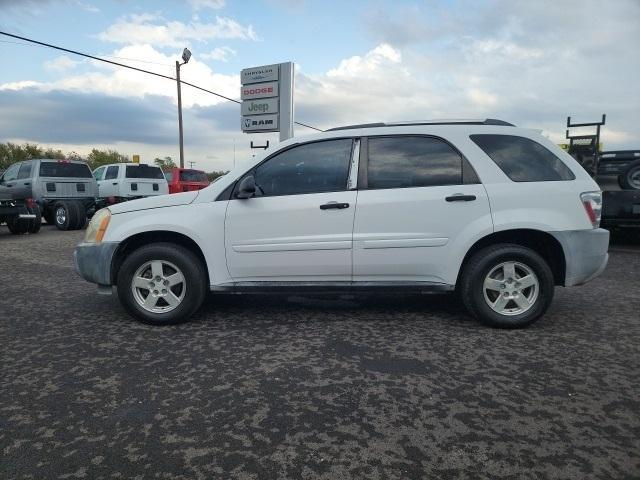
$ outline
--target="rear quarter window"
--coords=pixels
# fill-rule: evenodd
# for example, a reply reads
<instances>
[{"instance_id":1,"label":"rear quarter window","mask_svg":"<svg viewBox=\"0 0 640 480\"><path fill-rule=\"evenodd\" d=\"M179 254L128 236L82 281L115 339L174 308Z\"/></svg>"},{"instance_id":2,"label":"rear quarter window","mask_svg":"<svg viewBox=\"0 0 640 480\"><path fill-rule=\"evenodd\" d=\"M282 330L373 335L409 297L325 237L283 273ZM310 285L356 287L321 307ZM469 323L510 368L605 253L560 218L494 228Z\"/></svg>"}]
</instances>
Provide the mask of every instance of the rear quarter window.
<instances>
[{"instance_id":1,"label":"rear quarter window","mask_svg":"<svg viewBox=\"0 0 640 480\"><path fill-rule=\"evenodd\" d=\"M81 163L76 163L61 161L53 161L51 162L41 162L40 164L39 173L40 177L56 177L60 178L64 177L81 178L92 178L92 173L87 164Z\"/></svg>"},{"instance_id":2,"label":"rear quarter window","mask_svg":"<svg viewBox=\"0 0 640 480\"><path fill-rule=\"evenodd\" d=\"M151 166L147 165L136 165L138 166L126 165L126 178L153 179L165 179L162 170L158 167Z\"/></svg>"},{"instance_id":3,"label":"rear quarter window","mask_svg":"<svg viewBox=\"0 0 640 480\"><path fill-rule=\"evenodd\" d=\"M494 134L475 134L469 138L484 151L513 182L567 181L576 179L574 173L553 153L542 145L526 137Z\"/></svg>"}]
</instances>

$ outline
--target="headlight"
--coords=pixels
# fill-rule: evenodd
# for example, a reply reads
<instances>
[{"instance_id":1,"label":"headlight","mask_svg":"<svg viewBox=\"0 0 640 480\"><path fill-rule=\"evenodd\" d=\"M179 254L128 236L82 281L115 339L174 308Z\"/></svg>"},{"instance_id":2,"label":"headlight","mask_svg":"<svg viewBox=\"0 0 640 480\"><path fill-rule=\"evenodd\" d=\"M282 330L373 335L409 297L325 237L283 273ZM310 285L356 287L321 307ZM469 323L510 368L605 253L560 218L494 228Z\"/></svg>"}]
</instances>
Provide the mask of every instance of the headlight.
<instances>
[{"instance_id":1,"label":"headlight","mask_svg":"<svg viewBox=\"0 0 640 480\"><path fill-rule=\"evenodd\" d=\"M87 243L100 243L104 236L110 221L111 215L109 208L104 208L97 211L92 218L86 231L84 242Z\"/></svg>"}]
</instances>

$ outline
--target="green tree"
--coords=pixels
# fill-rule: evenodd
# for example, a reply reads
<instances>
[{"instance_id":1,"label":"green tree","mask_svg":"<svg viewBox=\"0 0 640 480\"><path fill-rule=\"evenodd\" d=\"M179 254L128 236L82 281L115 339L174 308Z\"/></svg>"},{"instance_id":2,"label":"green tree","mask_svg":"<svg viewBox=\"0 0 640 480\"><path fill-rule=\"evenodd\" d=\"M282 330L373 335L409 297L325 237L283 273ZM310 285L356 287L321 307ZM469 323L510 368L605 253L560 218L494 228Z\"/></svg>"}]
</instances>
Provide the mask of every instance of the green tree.
<instances>
[{"instance_id":1,"label":"green tree","mask_svg":"<svg viewBox=\"0 0 640 480\"><path fill-rule=\"evenodd\" d=\"M208 172L207 175L208 179L212 182L217 178L222 176L228 173L228 171L224 171L220 170L221 171L216 171Z\"/></svg>"},{"instance_id":2,"label":"green tree","mask_svg":"<svg viewBox=\"0 0 640 480\"><path fill-rule=\"evenodd\" d=\"M103 165L115 163L129 163L129 158L125 155L121 154L113 149L106 150L92 149L87 158L87 162L92 170L97 168Z\"/></svg>"},{"instance_id":3,"label":"green tree","mask_svg":"<svg viewBox=\"0 0 640 480\"><path fill-rule=\"evenodd\" d=\"M38 145L26 143L22 145L18 145L13 143L8 142L6 143L0 144L0 170L4 170L9 166L14 163L34 158L43 157L43 151Z\"/></svg>"},{"instance_id":4,"label":"green tree","mask_svg":"<svg viewBox=\"0 0 640 480\"><path fill-rule=\"evenodd\" d=\"M153 162L158 166L164 171L169 169L176 168L177 166L170 156L165 156L164 158L160 158L156 157Z\"/></svg>"}]
</instances>

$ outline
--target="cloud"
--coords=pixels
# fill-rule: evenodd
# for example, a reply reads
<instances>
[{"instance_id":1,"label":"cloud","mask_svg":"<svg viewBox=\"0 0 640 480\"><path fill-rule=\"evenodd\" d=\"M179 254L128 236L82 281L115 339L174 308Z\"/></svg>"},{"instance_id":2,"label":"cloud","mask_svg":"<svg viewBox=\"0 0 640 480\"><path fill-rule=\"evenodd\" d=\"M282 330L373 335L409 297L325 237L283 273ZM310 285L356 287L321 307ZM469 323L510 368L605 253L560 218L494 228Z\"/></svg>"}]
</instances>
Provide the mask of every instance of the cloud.
<instances>
[{"instance_id":1,"label":"cloud","mask_svg":"<svg viewBox=\"0 0 640 480\"><path fill-rule=\"evenodd\" d=\"M75 60L66 55L62 55L44 63L45 68L57 72L64 72L72 69L76 66L81 63L81 61Z\"/></svg>"},{"instance_id":2,"label":"cloud","mask_svg":"<svg viewBox=\"0 0 640 480\"><path fill-rule=\"evenodd\" d=\"M189 3L194 10L207 9L205 8L212 9L222 9L225 5L225 0L189 0Z\"/></svg>"},{"instance_id":3,"label":"cloud","mask_svg":"<svg viewBox=\"0 0 640 480\"><path fill-rule=\"evenodd\" d=\"M236 51L229 47L224 46L222 47L218 47L214 48L211 52L199 55L203 59L227 62L231 56L232 57L236 55Z\"/></svg>"},{"instance_id":4,"label":"cloud","mask_svg":"<svg viewBox=\"0 0 640 480\"><path fill-rule=\"evenodd\" d=\"M159 15L146 13L138 15L134 14L122 17L104 31L98 34L97 39L107 42L126 44L151 44L157 47L183 47L194 42L201 42L216 39L258 40L258 37L252 25L245 26L228 17L216 16L213 23L204 23L197 21L186 23L178 21L164 21Z\"/></svg>"}]
</instances>

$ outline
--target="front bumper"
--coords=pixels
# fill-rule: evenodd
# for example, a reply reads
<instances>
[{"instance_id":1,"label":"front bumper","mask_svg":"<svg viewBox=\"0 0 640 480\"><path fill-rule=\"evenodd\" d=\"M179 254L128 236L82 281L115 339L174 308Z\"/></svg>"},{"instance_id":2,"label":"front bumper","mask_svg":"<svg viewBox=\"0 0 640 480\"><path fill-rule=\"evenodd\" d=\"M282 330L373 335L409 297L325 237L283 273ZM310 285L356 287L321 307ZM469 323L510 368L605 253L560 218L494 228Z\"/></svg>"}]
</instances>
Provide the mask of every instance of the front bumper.
<instances>
[{"instance_id":1,"label":"front bumper","mask_svg":"<svg viewBox=\"0 0 640 480\"><path fill-rule=\"evenodd\" d=\"M74 251L74 259L76 270L81 277L90 282L100 285L112 285L111 272L113 256L119 245L119 242L103 242L98 244L90 243L79 243Z\"/></svg>"},{"instance_id":2,"label":"front bumper","mask_svg":"<svg viewBox=\"0 0 640 480\"><path fill-rule=\"evenodd\" d=\"M556 232L550 232L560 243L564 251L566 263L566 272L564 286L571 286L583 284L593 279L602 273L606 266L608 261L609 231L600 228L599 229Z\"/></svg>"}]
</instances>

